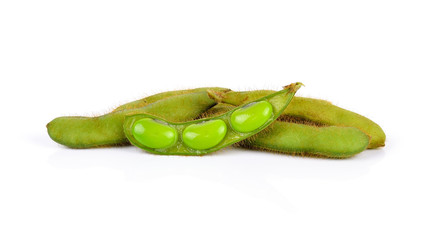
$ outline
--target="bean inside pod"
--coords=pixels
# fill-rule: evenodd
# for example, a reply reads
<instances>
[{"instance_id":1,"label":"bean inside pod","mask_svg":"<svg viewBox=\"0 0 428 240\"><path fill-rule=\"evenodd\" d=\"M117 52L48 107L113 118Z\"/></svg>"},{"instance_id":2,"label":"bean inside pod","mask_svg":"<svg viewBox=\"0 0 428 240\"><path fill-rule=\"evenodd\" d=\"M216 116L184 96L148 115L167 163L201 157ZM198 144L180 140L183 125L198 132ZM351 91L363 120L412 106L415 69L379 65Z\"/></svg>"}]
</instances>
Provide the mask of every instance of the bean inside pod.
<instances>
[{"instance_id":1,"label":"bean inside pod","mask_svg":"<svg viewBox=\"0 0 428 240\"><path fill-rule=\"evenodd\" d=\"M295 83L287 86L282 90L239 107L216 117L180 123L170 122L149 114L139 114L127 116L124 123L124 132L129 141L134 145L152 153L158 154L175 155L201 155L216 151L247 138L261 131L271 124L289 104L295 93L300 87L302 83Z\"/></svg>"}]
</instances>

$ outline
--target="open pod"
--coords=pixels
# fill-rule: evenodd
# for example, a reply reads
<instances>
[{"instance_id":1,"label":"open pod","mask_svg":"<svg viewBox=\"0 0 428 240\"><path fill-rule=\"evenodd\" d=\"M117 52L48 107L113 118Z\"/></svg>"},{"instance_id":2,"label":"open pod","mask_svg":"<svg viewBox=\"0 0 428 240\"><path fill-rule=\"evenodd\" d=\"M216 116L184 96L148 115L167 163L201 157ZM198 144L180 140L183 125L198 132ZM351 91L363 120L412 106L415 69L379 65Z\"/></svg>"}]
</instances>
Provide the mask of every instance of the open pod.
<instances>
[{"instance_id":1,"label":"open pod","mask_svg":"<svg viewBox=\"0 0 428 240\"><path fill-rule=\"evenodd\" d=\"M276 120L288 105L294 96L295 92L301 87L302 83L294 83L287 86L282 90L266 96L245 104L223 114L215 117L180 123L171 122L149 114L142 114L130 115L125 118L123 127L125 135L132 144L149 152L157 154L172 155L202 155L216 151L252 136L261 131L267 127Z\"/></svg>"}]
</instances>

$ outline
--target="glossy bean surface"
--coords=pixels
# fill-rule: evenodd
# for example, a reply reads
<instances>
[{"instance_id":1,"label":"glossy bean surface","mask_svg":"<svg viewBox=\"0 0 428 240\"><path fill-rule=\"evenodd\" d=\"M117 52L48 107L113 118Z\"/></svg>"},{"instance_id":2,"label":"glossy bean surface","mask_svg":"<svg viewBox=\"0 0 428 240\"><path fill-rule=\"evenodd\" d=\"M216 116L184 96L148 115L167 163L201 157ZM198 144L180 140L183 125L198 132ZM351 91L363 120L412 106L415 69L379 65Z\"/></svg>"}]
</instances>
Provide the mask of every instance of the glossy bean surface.
<instances>
[{"instance_id":1,"label":"glossy bean surface","mask_svg":"<svg viewBox=\"0 0 428 240\"><path fill-rule=\"evenodd\" d=\"M223 120L219 119L214 119L216 120L211 120L200 123L196 123L188 126L184 129L183 134L183 140L184 144L194 149L202 150L211 148L219 144L223 140L226 135L228 129L226 124Z\"/></svg>"},{"instance_id":2,"label":"glossy bean surface","mask_svg":"<svg viewBox=\"0 0 428 240\"><path fill-rule=\"evenodd\" d=\"M273 112L272 106L269 102L265 101L261 101L251 104L249 104L245 107L240 108L234 111L231 116L231 124L233 128L237 131L242 132L249 132L253 131L263 125L272 116Z\"/></svg>"},{"instance_id":3,"label":"glossy bean surface","mask_svg":"<svg viewBox=\"0 0 428 240\"><path fill-rule=\"evenodd\" d=\"M144 118L135 122L133 126L133 131L132 133L135 139L146 146L153 148L166 148L172 145L177 141L178 135L177 131L172 127L169 126L165 123L149 118Z\"/></svg>"}]
</instances>

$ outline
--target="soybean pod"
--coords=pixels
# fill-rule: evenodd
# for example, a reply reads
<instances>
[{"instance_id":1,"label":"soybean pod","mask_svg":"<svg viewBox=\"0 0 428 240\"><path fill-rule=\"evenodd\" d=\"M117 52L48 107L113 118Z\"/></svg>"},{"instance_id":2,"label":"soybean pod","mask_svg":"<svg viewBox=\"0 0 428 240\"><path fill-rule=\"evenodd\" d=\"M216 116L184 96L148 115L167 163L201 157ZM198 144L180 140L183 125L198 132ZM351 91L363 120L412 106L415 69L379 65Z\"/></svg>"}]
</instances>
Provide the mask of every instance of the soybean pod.
<instances>
[{"instance_id":1,"label":"soybean pod","mask_svg":"<svg viewBox=\"0 0 428 240\"><path fill-rule=\"evenodd\" d=\"M157 101L170 97L186 94L198 92L204 92L208 90L213 91L225 92L230 91L230 89L218 87L205 87L203 88L198 88L181 90L169 91L158 93L138 100L127 103L124 104L114 109L113 112L140 108L148 105Z\"/></svg>"},{"instance_id":2,"label":"soybean pod","mask_svg":"<svg viewBox=\"0 0 428 240\"><path fill-rule=\"evenodd\" d=\"M287 86L282 90L256 100L239 107L216 117L191 121L182 123L171 122L149 114L142 114L130 115L126 117L123 127L126 136L132 144L149 152L157 154L172 155L201 155L213 152L250 137L268 127L271 123L275 121L288 105L293 97L296 91L301 87L302 83L295 83Z\"/></svg>"},{"instance_id":3,"label":"soybean pod","mask_svg":"<svg viewBox=\"0 0 428 240\"><path fill-rule=\"evenodd\" d=\"M268 128L253 136L237 143L234 146L243 148L261 150L295 155L310 156L329 158L348 158L365 150L369 143L369 137L364 133L358 129L353 127L325 126L317 126L307 122L307 124L286 122L275 120ZM235 108L235 106L223 103L221 103L204 112L200 117L210 117L218 115L231 110Z\"/></svg>"},{"instance_id":4,"label":"soybean pod","mask_svg":"<svg viewBox=\"0 0 428 240\"><path fill-rule=\"evenodd\" d=\"M319 125L353 127L358 128L370 137L370 141L367 147L370 149L384 146L386 137L384 132L380 126L371 120L361 115L334 105L327 101L323 100L301 97L294 97L290 104L281 115L280 119L290 119L300 121L307 121ZM209 94L218 102L227 103L236 106L242 105L253 100L272 93L274 91L268 90L262 90L238 92L230 91L226 93L219 92L218 94L215 90L208 90Z\"/></svg>"},{"instance_id":5,"label":"soybean pod","mask_svg":"<svg viewBox=\"0 0 428 240\"><path fill-rule=\"evenodd\" d=\"M369 143L369 138L365 133L354 127L347 127L329 126L321 127L309 125L287 122L275 121L267 131L259 133L253 138L245 140L239 143L240 147L283 153L294 155L311 156L334 158L348 158L365 150Z\"/></svg>"},{"instance_id":6,"label":"soybean pod","mask_svg":"<svg viewBox=\"0 0 428 240\"><path fill-rule=\"evenodd\" d=\"M129 143L123 131L123 125L126 115L130 115L142 113L146 113L172 121L179 122L194 120L193 119L217 103L208 96L207 91L201 91L168 97L157 101L140 108L130 109L117 111L96 117L85 117L81 116L71 117L60 117L53 120L47 124L48 133L53 141L71 148L87 148L129 144Z\"/></svg>"}]
</instances>

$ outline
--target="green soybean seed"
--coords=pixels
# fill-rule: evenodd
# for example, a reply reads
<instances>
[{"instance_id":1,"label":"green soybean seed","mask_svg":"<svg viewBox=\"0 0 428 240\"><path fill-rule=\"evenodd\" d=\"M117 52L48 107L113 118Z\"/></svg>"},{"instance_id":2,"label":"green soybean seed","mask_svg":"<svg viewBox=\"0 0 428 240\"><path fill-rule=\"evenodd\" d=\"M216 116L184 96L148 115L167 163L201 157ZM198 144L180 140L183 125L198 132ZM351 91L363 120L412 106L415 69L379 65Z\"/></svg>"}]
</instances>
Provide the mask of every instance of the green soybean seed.
<instances>
[{"instance_id":1,"label":"green soybean seed","mask_svg":"<svg viewBox=\"0 0 428 240\"><path fill-rule=\"evenodd\" d=\"M262 101L250 104L233 112L231 116L231 124L233 128L237 131L242 132L249 132L253 131L263 125L272 115L273 111L272 106L269 102L265 101Z\"/></svg>"},{"instance_id":2,"label":"green soybean seed","mask_svg":"<svg viewBox=\"0 0 428 240\"><path fill-rule=\"evenodd\" d=\"M287 86L282 90L254 101L238 108L213 118L190 121L181 123L171 122L149 114L140 114L130 115L126 117L123 127L126 136L132 144L149 152L157 154L174 155L201 155L213 152L247 138L261 131L270 125L281 113L287 106L293 97L296 91L301 87L301 83L295 83ZM144 136L136 127L142 119L150 119L150 121L161 121L164 126L162 129L174 128L178 135L178 140L173 144L167 144L163 147L148 144L150 136ZM246 121L240 122L235 119L248 114ZM239 124L249 122L251 127L245 128ZM146 132L156 132L156 129L148 131ZM251 128L253 131L246 131ZM139 139L145 139L141 142ZM159 129L159 126L154 127Z\"/></svg>"},{"instance_id":3,"label":"green soybean seed","mask_svg":"<svg viewBox=\"0 0 428 240\"><path fill-rule=\"evenodd\" d=\"M290 104L281 115L280 119L292 119L312 122L319 125L333 126L354 127L359 129L365 133L370 137L369 149L376 148L384 146L386 137L384 132L380 126L371 120L361 115L334 105L327 101L318 99L299 97L294 97ZM209 90L209 95L218 102L226 103L237 106L247 103L259 98L273 93L273 90L261 90L237 92L231 91L218 93L214 90Z\"/></svg>"},{"instance_id":4,"label":"green soybean seed","mask_svg":"<svg viewBox=\"0 0 428 240\"><path fill-rule=\"evenodd\" d=\"M176 122L182 122L192 120L208 109L216 104L208 95L206 91L201 92L195 92L178 95L165 98L140 108L123 110L110 113L96 117L60 117L53 120L47 124L48 133L52 140L60 144L73 148L86 148L99 147L130 144L123 131L123 124L126 116L142 113L147 113L165 119Z\"/></svg>"},{"instance_id":5,"label":"green soybean seed","mask_svg":"<svg viewBox=\"0 0 428 240\"><path fill-rule=\"evenodd\" d=\"M219 144L223 140L226 135L227 131L227 125L223 120L219 119L207 121L200 123L196 123L188 126L184 129L182 137L184 144L194 149L203 150L211 148Z\"/></svg>"},{"instance_id":6,"label":"green soybean seed","mask_svg":"<svg viewBox=\"0 0 428 240\"><path fill-rule=\"evenodd\" d=\"M312 156L328 158L348 158L365 150L369 143L369 137L361 131L353 127L325 126L320 126L314 125L310 122L305 122L307 124L287 122L276 120L269 127L253 136L237 143L235 146L244 148L261 150L289 154L293 155ZM201 117L206 118L217 116L236 108L235 106L223 103L219 103L202 114Z\"/></svg>"},{"instance_id":7,"label":"green soybean seed","mask_svg":"<svg viewBox=\"0 0 428 240\"><path fill-rule=\"evenodd\" d=\"M153 148L166 148L172 146L177 141L178 135L177 131L173 128L164 123L156 121L150 118L144 118L135 122L133 126L133 131L132 133L135 139L146 146Z\"/></svg>"}]
</instances>

